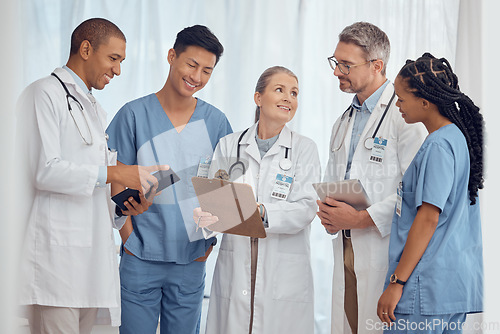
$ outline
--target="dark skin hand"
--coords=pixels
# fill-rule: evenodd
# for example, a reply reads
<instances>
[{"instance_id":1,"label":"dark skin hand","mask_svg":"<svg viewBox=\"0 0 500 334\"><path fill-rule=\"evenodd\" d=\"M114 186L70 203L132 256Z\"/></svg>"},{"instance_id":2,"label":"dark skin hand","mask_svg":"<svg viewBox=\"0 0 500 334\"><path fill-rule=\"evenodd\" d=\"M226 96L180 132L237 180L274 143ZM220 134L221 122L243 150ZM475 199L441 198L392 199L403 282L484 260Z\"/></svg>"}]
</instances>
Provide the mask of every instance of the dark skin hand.
<instances>
[{"instance_id":1,"label":"dark skin hand","mask_svg":"<svg viewBox=\"0 0 500 334\"><path fill-rule=\"evenodd\" d=\"M394 272L400 280L407 281L426 250L429 243L437 227L440 213L440 209L431 204L424 202L418 209L417 214L410 229L400 261ZM377 307L377 314L381 321L389 325L392 321L396 321L394 311L398 303L401 298L404 286L394 283L388 286L379 299Z\"/></svg>"}]
</instances>

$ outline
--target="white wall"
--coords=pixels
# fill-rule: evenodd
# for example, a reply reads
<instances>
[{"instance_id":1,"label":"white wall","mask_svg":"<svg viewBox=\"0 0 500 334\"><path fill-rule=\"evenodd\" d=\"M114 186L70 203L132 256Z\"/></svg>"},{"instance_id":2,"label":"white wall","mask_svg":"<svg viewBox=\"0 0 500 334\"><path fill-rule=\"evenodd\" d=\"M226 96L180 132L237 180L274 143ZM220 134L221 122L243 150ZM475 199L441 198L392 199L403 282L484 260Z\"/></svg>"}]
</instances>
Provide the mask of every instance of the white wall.
<instances>
[{"instance_id":1,"label":"white wall","mask_svg":"<svg viewBox=\"0 0 500 334\"><path fill-rule=\"evenodd\" d=\"M13 147L15 96L17 78L16 67L16 60L18 56L17 37L16 0L1 0L0 5L0 43L1 47L0 58L0 71L1 75L0 92L0 139L2 151L2 156L0 160L0 287L0 333L15 333L13 318L13 308L15 297L15 276L11 273L15 271L18 255L17 251L19 233L14 215L16 211L14 205L17 201L15 189L16 181L13 175L15 168L12 164L14 151Z\"/></svg>"},{"instance_id":2,"label":"white wall","mask_svg":"<svg viewBox=\"0 0 500 334\"><path fill-rule=\"evenodd\" d=\"M500 152L499 143L500 108L498 99L499 95L500 68L500 38L498 34L500 30L499 14L500 10L500 0L482 0L483 7L481 24L482 34L475 36L482 41L481 54L475 59L471 59L469 65L473 68L476 61L482 64L481 68L482 78L481 82L482 88L482 111L485 117L486 133L486 178L485 188L482 195L483 233L485 272L485 311L483 325L487 328L483 333L500 333L500 261L499 257L500 251L500 219L499 211L500 171L499 156Z\"/></svg>"}]
</instances>

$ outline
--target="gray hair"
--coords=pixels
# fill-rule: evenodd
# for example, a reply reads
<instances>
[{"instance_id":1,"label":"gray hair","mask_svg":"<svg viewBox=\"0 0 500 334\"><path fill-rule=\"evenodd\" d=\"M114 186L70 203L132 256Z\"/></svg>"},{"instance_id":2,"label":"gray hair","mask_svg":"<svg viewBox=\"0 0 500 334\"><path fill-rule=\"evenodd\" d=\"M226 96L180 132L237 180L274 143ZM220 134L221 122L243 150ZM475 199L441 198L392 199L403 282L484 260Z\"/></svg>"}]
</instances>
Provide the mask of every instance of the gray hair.
<instances>
[{"instance_id":1,"label":"gray hair","mask_svg":"<svg viewBox=\"0 0 500 334\"><path fill-rule=\"evenodd\" d=\"M265 70L261 75L258 80L256 85L255 92L263 94L265 90L269 83L271 77L275 74L280 73L284 73L289 75L293 77L298 81L297 76L289 69L282 66L274 66ZM259 121L260 115L260 109L257 105L255 115L255 122Z\"/></svg>"},{"instance_id":2,"label":"gray hair","mask_svg":"<svg viewBox=\"0 0 500 334\"><path fill-rule=\"evenodd\" d=\"M339 35L339 41L356 45L362 48L366 55L368 61L374 59L379 59L383 61L382 75L386 75L386 69L390 54L390 43L386 34L379 27L367 22L358 22L346 27Z\"/></svg>"}]
</instances>

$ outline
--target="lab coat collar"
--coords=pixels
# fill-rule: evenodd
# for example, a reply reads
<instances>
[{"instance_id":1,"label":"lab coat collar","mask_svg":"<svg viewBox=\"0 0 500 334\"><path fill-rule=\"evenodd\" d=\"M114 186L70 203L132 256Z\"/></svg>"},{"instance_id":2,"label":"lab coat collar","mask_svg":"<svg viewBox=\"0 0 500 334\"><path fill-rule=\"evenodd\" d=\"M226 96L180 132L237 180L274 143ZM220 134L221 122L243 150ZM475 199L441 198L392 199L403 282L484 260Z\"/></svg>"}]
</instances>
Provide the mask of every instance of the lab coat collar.
<instances>
[{"instance_id":1,"label":"lab coat collar","mask_svg":"<svg viewBox=\"0 0 500 334\"><path fill-rule=\"evenodd\" d=\"M357 95L357 93L353 98L352 106L357 110L363 110L363 108L369 112L371 114L376 107L378 102L379 102L381 97L387 86L390 82L387 78L386 81L371 95L366 99L362 105L360 104Z\"/></svg>"},{"instance_id":2,"label":"lab coat collar","mask_svg":"<svg viewBox=\"0 0 500 334\"><path fill-rule=\"evenodd\" d=\"M280 133L277 141L269 150L266 154L266 156L269 156L280 153L281 147L290 148L291 148L291 130L285 125L281 132Z\"/></svg>"},{"instance_id":3,"label":"lab coat collar","mask_svg":"<svg viewBox=\"0 0 500 334\"><path fill-rule=\"evenodd\" d=\"M72 94L81 102L85 109L94 110L91 102L88 96L88 92L84 92L81 87L77 84L72 76L68 71L63 68L57 68L52 72L54 73L59 76L59 77L68 87L72 87L76 92ZM96 109L95 111L98 117L100 122L103 126L103 130L105 129L105 125L107 120L107 115L105 111L101 107L98 101L96 101ZM92 117L93 112L88 114Z\"/></svg>"},{"instance_id":4,"label":"lab coat collar","mask_svg":"<svg viewBox=\"0 0 500 334\"><path fill-rule=\"evenodd\" d=\"M242 138L240 145L247 145L247 146L244 151L257 162L260 163L261 159L257 143L255 139L256 131L258 124L258 122L257 122L249 128L247 132Z\"/></svg>"},{"instance_id":5,"label":"lab coat collar","mask_svg":"<svg viewBox=\"0 0 500 334\"><path fill-rule=\"evenodd\" d=\"M59 67L61 68L57 68L52 72L54 73L68 86L72 86L78 94L79 95L90 102L90 101L87 96L88 92L84 92L82 88L77 84L72 76L68 71L63 68Z\"/></svg>"},{"instance_id":6,"label":"lab coat collar","mask_svg":"<svg viewBox=\"0 0 500 334\"><path fill-rule=\"evenodd\" d=\"M259 122L257 122L249 128L247 132L242 138L240 145L248 145L245 150L246 153L258 162L260 163L261 159L257 143L255 139L257 129ZM287 148L291 148L292 142L292 137L291 130L285 125L279 135L278 139L274 145L268 151L265 156L271 156L269 155L279 154L281 146Z\"/></svg>"},{"instance_id":7,"label":"lab coat collar","mask_svg":"<svg viewBox=\"0 0 500 334\"><path fill-rule=\"evenodd\" d=\"M391 98L394 91L393 84L389 82L386 86L380 98L377 102L375 108L374 108L370 117L367 122L366 126L362 132L358 146L355 150L358 150L359 146L364 146L364 139L372 136L376 126L377 126L384 111ZM382 122L388 122L387 118ZM378 132L382 131L380 128Z\"/></svg>"},{"instance_id":8,"label":"lab coat collar","mask_svg":"<svg viewBox=\"0 0 500 334\"><path fill-rule=\"evenodd\" d=\"M89 94L91 91L90 89L89 91L83 80L71 69L65 65L62 68L68 72L72 77L75 82L84 92L87 90Z\"/></svg>"}]
</instances>

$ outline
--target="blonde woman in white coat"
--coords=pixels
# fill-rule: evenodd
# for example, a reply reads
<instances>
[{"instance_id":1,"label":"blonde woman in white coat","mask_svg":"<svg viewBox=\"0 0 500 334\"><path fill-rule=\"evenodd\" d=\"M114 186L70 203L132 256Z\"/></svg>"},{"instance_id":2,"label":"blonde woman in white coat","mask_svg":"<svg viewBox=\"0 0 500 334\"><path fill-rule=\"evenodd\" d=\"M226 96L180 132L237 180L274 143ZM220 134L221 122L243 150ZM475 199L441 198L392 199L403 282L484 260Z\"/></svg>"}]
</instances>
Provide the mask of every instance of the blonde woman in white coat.
<instances>
[{"instance_id":1,"label":"blonde woman in white coat","mask_svg":"<svg viewBox=\"0 0 500 334\"><path fill-rule=\"evenodd\" d=\"M311 184L320 180L320 164L316 145L313 141L290 130L286 125L294 116L298 105L298 79L291 71L283 67L275 66L266 70L259 79L254 97L257 107L258 122L244 132L234 133L222 138L217 146L209 173L211 177L229 173L231 181L248 183L253 188L267 234L267 238L259 239L228 234L223 235L214 275L209 305L206 334L260 333L314 333L313 282L310 260L310 224L315 216L316 196ZM277 177L291 176L291 190L272 197ZM245 171L238 166L230 167L235 163L238 149L240 153L240 160L245 164ZM200 223L207 225L210 217L203 217ZM195 218L200 213L195 211Z\"/></svg>"}]
</instances>

